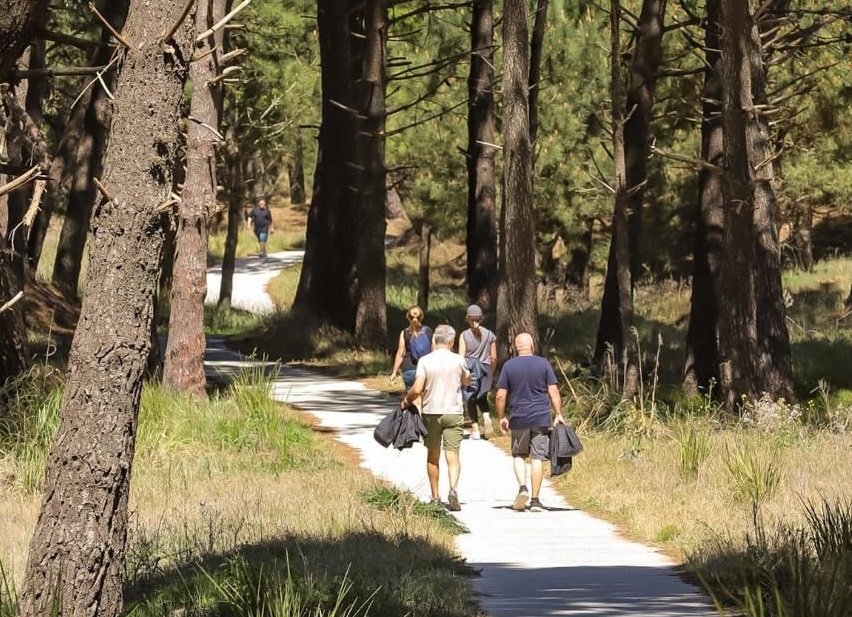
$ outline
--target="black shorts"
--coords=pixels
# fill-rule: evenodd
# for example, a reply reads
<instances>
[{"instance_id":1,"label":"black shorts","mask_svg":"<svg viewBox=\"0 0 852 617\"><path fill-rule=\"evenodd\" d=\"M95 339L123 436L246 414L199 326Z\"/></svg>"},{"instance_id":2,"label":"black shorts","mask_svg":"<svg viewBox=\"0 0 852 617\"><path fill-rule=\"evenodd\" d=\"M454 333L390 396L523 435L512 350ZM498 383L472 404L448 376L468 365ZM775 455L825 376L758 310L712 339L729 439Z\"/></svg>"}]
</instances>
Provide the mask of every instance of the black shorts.
<instances>
[{"instance_id":1,"label":"black shorts","mask_svg":"<svg viewBox=\"0 0 852 617\"><path fill-rule=\"evenodd\" d=\"M521 429L511 429L511 446L512 456L526 458L528 457L534 460L549 460L550 438L550 434L551 428L545 428Z\"/></svg>"}]
</instances>

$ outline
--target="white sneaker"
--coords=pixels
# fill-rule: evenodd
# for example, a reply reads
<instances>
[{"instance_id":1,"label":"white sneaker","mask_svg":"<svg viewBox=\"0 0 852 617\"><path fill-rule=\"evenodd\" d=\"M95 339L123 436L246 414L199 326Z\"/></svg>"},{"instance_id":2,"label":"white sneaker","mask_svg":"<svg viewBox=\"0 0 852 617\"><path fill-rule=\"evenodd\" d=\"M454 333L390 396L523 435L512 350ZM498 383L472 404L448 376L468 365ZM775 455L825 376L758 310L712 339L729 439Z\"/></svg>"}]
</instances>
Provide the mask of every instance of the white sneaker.
<instances>
[{"instance_id":1,"label":"white sneaker","mask_svg":"<svg viewBox=\"0 0 852 617\"><path fill-rule=\"evenodd\" d=\"M471 433L469 438L472 440L480 440L481 438L481 436L479 432L474 432L476 433Z\"/></svg>"}]
</instances>

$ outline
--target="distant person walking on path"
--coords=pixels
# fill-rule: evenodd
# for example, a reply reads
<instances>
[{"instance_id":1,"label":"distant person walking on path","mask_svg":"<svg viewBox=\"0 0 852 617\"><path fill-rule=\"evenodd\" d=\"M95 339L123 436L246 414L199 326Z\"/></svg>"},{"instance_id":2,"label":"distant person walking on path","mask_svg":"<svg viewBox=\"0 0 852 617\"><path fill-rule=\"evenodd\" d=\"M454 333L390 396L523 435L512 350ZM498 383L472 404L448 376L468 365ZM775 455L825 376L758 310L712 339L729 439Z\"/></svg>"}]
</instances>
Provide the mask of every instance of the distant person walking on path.
<instances>
[{"instance_id":1,"label":"distant person walking on path","mask_svg":"<svg viewBox=\"0 0 852 617\"><path fill-rule=\"evenodd\" d=\"M464 330L459 339L459 355L465 358L468 368L474 378L474 382L465 394L465 408L471 423L471 439L486 438L487 426L491 421L488 395L494 382L497 352L495 333L480 325L483 318L483 310L477 305L470 305L467 309L465 318L469 328ZM479 419L480 411L482 418L481 434ZM495 431L499 427L491 426Z\"/></svg>"},{"instance_id":2,"label":"distant person walking on path","mask_svg":"<svg viewBox=\"0 0 852 617\"><path fill-rule=\"evenodd\" d=\"M267 257L267 252L266 245L269 234L274 232L271 212L267 206L267 202L264 198L260 198L252 209L249 215L249 219L251 222L251 227L258 240L259 246L259 256L263 258Z\"/></svg>"},{"instance_id":3,"label":"distant person walking on path","mask_svg":"<svg viewBox=\"0 0 852 617\"><path fill-rule=\"evenodd\" d=\"M551 428L555 423L563 423L561 412L561 399L555 374L549 362L543 358L535 355L532 337L526 333L516 335L514 342L516 356L503 364L497 386L496 401L496 411L502 430L511 430L511 447L515 474L519 485L518 493L512 506L513 510L524 511L528 501L531 512L545 509L539 498L543 477L543 461L549 459L549 436ZM527 484L527 458L530 458L531 499ZM507 402L511 417L505 417Z\"/></svg>"},{"instance_id":4,"label":"distant person walking on path","mask_svg":"<svg viewBox=\"0 0 852 617\"><path fill-rule=\"evenodd\" d=\"M463 406L461 389L470 382L470 373L463 358L453 351L455 331L450 325L439 325L434 332L435 351L421 358L417 365L415 382L399 405L404 409L422 395L422 416L428 432L425 442L427 450L427 474L430 485L432 503L440 503L439 490L440 456L442 444L446 460L450 487L447 499L448 509L455 512L461 509L457 489L460 472L459 450L463 439Z\"/></svg>"},{"instance_id":5,"label":"distant person walking on path","mask_svg":"<svg viewBox=\"0 0 852 617\"><path fill-rule=\"evenodd\" d=\"M400 332L398 346L390 379L394 380L401 369L403 381L406 391L413 386L415 379L415 370L420 358L432 351L432 332L429 327L423 325L424 314L421 308L415 305L408 308L406 316L409 322L408 327Z\"/></svg>"}]
</instances>

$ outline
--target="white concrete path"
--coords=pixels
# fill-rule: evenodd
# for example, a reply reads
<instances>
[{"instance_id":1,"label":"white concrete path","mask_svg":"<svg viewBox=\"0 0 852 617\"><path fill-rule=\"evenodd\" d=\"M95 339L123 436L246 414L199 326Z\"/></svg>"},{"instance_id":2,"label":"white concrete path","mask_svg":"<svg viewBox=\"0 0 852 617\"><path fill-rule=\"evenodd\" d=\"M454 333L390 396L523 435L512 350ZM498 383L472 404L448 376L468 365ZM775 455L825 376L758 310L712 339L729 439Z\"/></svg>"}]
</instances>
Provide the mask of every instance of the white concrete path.
<instances>
[{"instance_id":1,"label":"white concrete path","mask_svg":"<svg viewBox=\"0 0 852 617\"><path fill-rule=\"evenodd\" d=\"M550 511L517 513L508 507L517 490L510 457L489 442L467 440L462 444L459 494L463 511L454 514L471 532L457 537L457 548L468 564L482 573L471 580L483 608L491 617L543 617L566 615L606 617L629 616L708 616L716 614L704 596L694 587L682 581L670 559L651 548L620 538L614 527L570 506L546 481L540 498ZM372 439L373 428L398 402L355 382L330 378L302 369L283 367L274 385L274 397L299 407L316 417L322 426L336 429L336 438L360 452L363 466L379 477L426 500L430 497L425 471L425 450L421 443L403 452L382 448ZM221 339L211 340L208 355L209 370L214 373L230 373L241 364L235 354L224 349ZM234 283L235 295L254 288L260 266L248 260L240 260ZM442 467L441 496L446 499L447 479ZM571 473L583 474L582 454ZM243 279L243 263L248 266L247 279ZM266 263L278 263L272 254Z\"/></svg>"}]
</instances>

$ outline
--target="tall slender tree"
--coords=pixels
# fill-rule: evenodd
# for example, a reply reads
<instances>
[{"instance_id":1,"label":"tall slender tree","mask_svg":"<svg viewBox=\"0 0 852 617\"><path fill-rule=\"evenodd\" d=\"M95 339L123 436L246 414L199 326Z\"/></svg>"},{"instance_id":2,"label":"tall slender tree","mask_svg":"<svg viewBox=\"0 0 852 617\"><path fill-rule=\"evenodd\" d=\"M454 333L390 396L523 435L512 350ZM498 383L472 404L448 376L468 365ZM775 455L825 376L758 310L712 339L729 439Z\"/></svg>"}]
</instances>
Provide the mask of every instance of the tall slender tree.
<instances>
[{"instance_id":1,"label":"tall slender tree","mask_svg":"<svg viewBox=\"0 0 852 617\"><path fill-rule=\"evenodd\" d=\"M122 613L122 578L128 522L128 502L141 389L150 343L150 329L163 234L158 210L168 201L172 187L172 168L179 137L179 120L182 96L195 36L193 16L184 20L184 4L163 0L132 0L126 25L121 34L123 55L115 96L115 110L100 188L101 197L94 214L90 269L80 317L69 358L67 378L55 443L48 457L43 500L30 547L20 603L21 617L40 617L45 615L113 617Z\"/></svg>"},{"instance_id":2,"label":"tall slender tree","mask_svg":"<svg viewBox=\"0 0 852 617\"><path fill-rule=\"evenodd\" d=\"M216 154L219 137L221 98L221 81L216 79L219 72L219 57L224 46L223 37L212 32L195 45L196 59L190 63L190 79L193 86L190 105L186 150L186 174L177 214L176 246L170 307L169 331L163 368L163 386L203 398L206 394L206 377L204 367L206 340L204 333L204 301L206 296L207 220L216 211ZM204 0L198 4L195 17L197 31L206 31L221 20L228 11L227 0Z\"/></svg>"},{"instance_id":3,"label":"tall slender tree","mask_svg":"<svg viewBox=\"0 0 852 617\"><path fill-rule=\"evenodd\" d=\"M493 0L474 0L470 30L471 36L471 61L468 82L468 143L467 156L468 196L466 241L467 257L467 289L469 299L485 308L494 306L496 302L497 284L497 236L495 158L496 154L493 83L494 37Z\"/></svg>"},{"instance_id":4,"label":"tall slender tree","mask_svg":"<svg viewBox=\"0 0 852 617\"><path fill-rule=\"evenodd\" d=\"M526 2L519 0L506 0L503 21L504 62L503 67L503 152L504 156L502 205L500 221L500 274L497 313L497 336L500 343L498 355L502 362L508 357L511 343L516 335L522 332L528 332L538 345L535 267L535 215L532 190L532 151L529 135L528 81L529 75L529 36Z\"/></svg>"}]
</instances>

